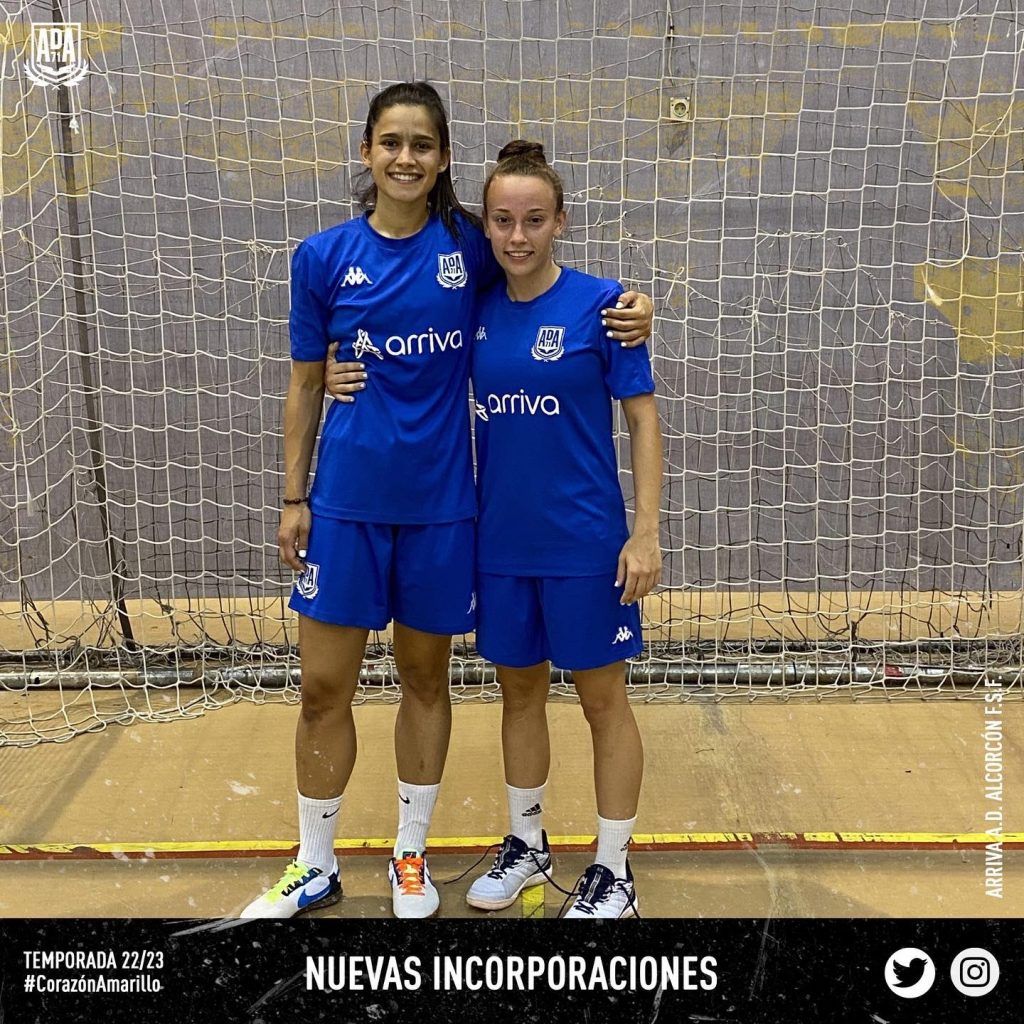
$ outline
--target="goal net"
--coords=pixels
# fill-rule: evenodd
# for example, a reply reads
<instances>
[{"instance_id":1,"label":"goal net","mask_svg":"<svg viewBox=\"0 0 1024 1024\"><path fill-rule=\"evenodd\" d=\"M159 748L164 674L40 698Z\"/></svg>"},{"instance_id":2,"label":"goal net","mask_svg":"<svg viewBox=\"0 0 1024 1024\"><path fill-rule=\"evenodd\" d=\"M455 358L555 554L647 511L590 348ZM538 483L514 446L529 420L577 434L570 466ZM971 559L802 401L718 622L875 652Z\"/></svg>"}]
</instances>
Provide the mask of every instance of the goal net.
<instances>
[{"instance_id":1,"label":"goal net","mask_svg":"<svg viewBox=\"0 0 1024 1024\"><path fill-rule=\"evenodd\" d=\"M0 111L0 743L34 743L137 718L174 718L237 699L294 699L298 665L287 573L279 563L275 539L282 483L281 416L288 371L288 259L300 239L352 215L351 189L369 97L390 82L424 77L439 86L451 113L457 191L474 208L490 161L511 136L540 140L565 180L571 219L560 260L653 294L658 312L652 348L668 457L661 516L665 587L645 602L647 649L629 669L638 696L971 694L986 683L1018 687L1022 661L1024 472L1024 15L1011 0L908 0L694 3L683 0L369 0L359 3L62 0L4 5ZM86 76L67 89L33 81L33 25L77 22ZM493 675L459 637L452 678L456 695L494 695ZM397 695L385 635L367 658L365 694ZM632 494L627 445L620 443L623 491Z\"/></svg>"}]
</instances>

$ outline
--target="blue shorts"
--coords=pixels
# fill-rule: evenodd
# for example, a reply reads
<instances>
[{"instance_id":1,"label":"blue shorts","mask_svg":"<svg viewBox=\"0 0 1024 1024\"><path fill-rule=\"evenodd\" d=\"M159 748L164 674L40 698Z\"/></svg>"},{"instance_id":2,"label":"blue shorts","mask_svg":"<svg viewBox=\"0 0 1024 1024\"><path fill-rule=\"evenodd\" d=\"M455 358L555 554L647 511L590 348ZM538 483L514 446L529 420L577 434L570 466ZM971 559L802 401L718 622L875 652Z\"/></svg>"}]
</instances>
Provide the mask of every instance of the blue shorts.
<instances>
[{"instance_id":1,"label":"blue shorts","mask_svg":"<svg viewBox=\"0 0 1024 1024\"><path fill-rule=\"evenodd\" d=\"M623 588L614 586L615 574L587 577L518 577L477 573L477 648L482 655L496 664L520 669L548 660L564 670L583 670L597 668L637 655L643 650L639 602L626 607L619 603Z\"/></svg>"},{"instance_id":2,"label":"blue shorts","mask_svg":"<svg viewBox=\"0 0 1024 1024\"><path fill-rule=\"evenodd\" d=\"M474 571L475 522L471 519L441 524L419 525L393 525L348 521L313 515L305 570L296 581L289 604L290 609L323 623L381 630L392 620L417 630L446 636L474 630L475 620Z\"/></svg>"}]
</instances>

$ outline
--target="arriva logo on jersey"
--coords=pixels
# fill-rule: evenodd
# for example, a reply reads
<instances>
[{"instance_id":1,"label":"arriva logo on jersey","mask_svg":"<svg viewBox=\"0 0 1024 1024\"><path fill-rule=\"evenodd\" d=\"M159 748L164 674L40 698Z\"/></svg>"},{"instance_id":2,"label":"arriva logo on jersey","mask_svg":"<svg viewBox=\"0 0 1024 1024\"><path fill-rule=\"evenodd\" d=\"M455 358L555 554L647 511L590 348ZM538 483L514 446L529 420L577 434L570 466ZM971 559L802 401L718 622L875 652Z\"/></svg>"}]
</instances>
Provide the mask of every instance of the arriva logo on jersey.
<instances>
[{"instance_id":1,"label":"arriva logo on jersey","mask_svg":"<svg viewBox=\"0 0 1024 1024\"><path fill-rule=\"evenodd\" d=\"M488 410L485 406L478 402L475 405L475 415L480 419L486 422L489 418Z\"/></svg>"},{"instance_id":2,"label":"arriva logo on jersey","mask_svg":"<svg viewBox=\"0 0 1024 1024\"><path fill-rule=\"evenodd\" d=\"M357 338L353 346L353 354L355 359L362 359L366 353L374 355L383 361L383 356L379 349L376 347L365 330L359 329L357 333Z\"/></svg>"},{"instance_id":3,"label":"arriva logo on jersey","mask_svg":"<svg viewBox=\"0 0 1024 1024\"><path fill-rule=\"evenodd\" d=\"M486 421L489 415L502 414L559 416L560 412L560 405L557 397L550 395L527 395L523 388L518 393L499 395L493 393L486 396L485 414L480 412L480 404L476 405L479 417Z\"/></svg>"},{"instance_id":4,"label":"arriva logo on jersey","mask_svg":"<svg viewBox=\"0 0 1024 1024\"><path fill-rule=\"evenodd\" d=\"M366 284L373 284L372 280L365 274L361 267L355 266L350 266L342 282L342 287Z\"/></svg>"},{"instance_id":5,"label":"arriva logo on jersey","mask_svg":"<svg viewBox=\"0 0 1024 1024\"><path fill-rule=\"evenodd\" d=\"M556 361L561 357L564 351L563 339L564 335L564 327L541 326L531 352L533 358L539 361Z\"/></svg>"},{"instance_id":6,"label":"arriva logo on jersey","mask_svg":"<svg viewBox=\"0 0 1024 1024\"><path fill-rule=\"evenodd\" d=\"M385 343L385 350L389 355L400 356L421 355L427 353L443 352L450 349L460 349L463 344L461 330L447 331L442 335L431 327L425 332L411 334L405 337L397 335L390 336Z\"/></svg>"},{"instance_id":7,"label":"arriva logo on jersey","mask_svg":"<svg viewBox=\"0 0 1024 1024\"><path fill-rule=\"evenodd\" d=\"M463 288L467 282L468 277L464 264L463 255L460 250L450 254L438 254L438 267L437 282L446 288Z\"/></svg>"}]
</instances>

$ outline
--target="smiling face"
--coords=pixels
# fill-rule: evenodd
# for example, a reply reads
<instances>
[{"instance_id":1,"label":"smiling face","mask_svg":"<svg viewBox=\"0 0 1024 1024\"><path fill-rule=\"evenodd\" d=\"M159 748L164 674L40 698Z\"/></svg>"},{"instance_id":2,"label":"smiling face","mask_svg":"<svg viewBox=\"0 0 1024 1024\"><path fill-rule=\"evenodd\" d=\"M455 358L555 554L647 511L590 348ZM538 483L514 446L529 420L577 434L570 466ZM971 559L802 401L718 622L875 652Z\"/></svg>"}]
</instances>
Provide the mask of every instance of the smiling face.
<instances>
[{"instance_id":1,"label":"smiling face","mask_svg":"<svg viewBox=\"0 0 1024 1024\"><path fill-rule=\"evenodd\" d=\"M486 196L485 231L491 242L494 254L510 282L524 283L542 278L553 269L552 249L554 239L562 234L566 218L564 211L556 212L556 198L550 183L541 177L499 173L491 182Z\"/></svg>"},{"instance_id":2,"label":"smiling face","mask_svg":"<svg viewBox=\"0 0 1024 1024\"><path fill-rule=\"evenodd\" d=\"M371 144L362 143L360 149L363 162L370 170L377 189L377 203L414 204L425 206L440 173L448 167L449 155L441 149L440 138L429 110L425 106L400 104L388 108L382 112L374 126Z\"/></svg>"}]
</instances>

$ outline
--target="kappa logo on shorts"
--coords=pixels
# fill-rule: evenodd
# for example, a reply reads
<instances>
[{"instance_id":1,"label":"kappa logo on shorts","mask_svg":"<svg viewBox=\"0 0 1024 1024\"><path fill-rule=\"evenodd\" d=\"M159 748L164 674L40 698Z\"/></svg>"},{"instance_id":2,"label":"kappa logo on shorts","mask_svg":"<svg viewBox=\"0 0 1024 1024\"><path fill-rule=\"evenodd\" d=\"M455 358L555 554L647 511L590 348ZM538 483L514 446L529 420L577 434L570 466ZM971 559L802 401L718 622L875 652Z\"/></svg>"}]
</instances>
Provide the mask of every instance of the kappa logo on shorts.
<instances>
[{"instance_id":1,"label":"kappa logo on shorts","mask_svg":"<svg viewBox=\"0 0 1024 1024\"><path fill-rule=\"evenodd\" d=\"M561 357L564 351L564 327L558 326L541 326L531 352L533 358L539 361L556 361Z\"/></svg>"},{"instance_id":2,"label":"kappa logo on shorts","mask_svg":"<svg viewBox=\"0 0 1024 1024\"><path fill-rule=\"evenodd\" d=\"M477 598L476 593L474 590L471 595L471 600L466 614L470 614L474 612L476 608L477 604Z\"/></svg>"},{"instance_id":3,"label":"kappa logo on shorts","mask_svg":"<svg viewBox=\"0 0 1024 1024\"><path fill-rule=\"evenodd\" d=\"M457 251L450 254L438 254L438 268L437 280L443 287L451 289L464 287L468 280L468 275L466 271L462 251Z\"/></svg>"},{"instance_id":4,"label":"kappa logo on shorts","mask_svg":"<svg viewBox=\"0 0 1024 1024\"><path fill-rule=\"evenodd\" d=\"M613 645L622 642L632 639L633 635L632 631L626 626L620 626L616 635L613 641Z\"/></svg>"},{"instance_id":5,"label":"kappa logo on shorts","mask_svg":"<svg viewBox=\"0 0 1024 1024\"><path fill-rule=\"evenodd\" d=\"M306 561L306 569L297 579L295 583L295 588L299 595L308 600L314 599L317 595L319 590L318 582L320 567L318 564Z\"/></svg>"}]
</instances>

